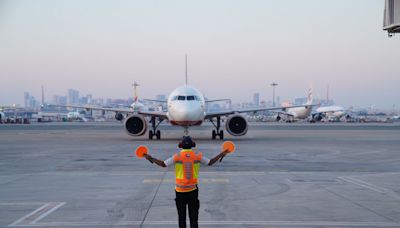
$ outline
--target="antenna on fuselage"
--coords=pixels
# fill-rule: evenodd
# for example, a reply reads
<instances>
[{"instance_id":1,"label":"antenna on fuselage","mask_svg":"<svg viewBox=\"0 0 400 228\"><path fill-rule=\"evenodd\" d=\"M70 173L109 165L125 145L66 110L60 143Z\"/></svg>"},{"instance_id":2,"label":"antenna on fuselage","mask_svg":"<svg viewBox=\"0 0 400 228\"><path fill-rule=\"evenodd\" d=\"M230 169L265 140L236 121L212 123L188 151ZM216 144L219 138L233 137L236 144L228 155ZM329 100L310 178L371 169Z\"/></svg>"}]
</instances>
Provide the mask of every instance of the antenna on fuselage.
<instances>
[{"instance_id":1,"label":"antenna on fuselage","mask_svg":"<svg viewBox=\"0 0 400 228\"><path fill-rule=\"evenodd\" d=\"M187 61L187 54L185 54L185 84L187 87L188 83L188 76Z\"/></svg>"}]
</instances>

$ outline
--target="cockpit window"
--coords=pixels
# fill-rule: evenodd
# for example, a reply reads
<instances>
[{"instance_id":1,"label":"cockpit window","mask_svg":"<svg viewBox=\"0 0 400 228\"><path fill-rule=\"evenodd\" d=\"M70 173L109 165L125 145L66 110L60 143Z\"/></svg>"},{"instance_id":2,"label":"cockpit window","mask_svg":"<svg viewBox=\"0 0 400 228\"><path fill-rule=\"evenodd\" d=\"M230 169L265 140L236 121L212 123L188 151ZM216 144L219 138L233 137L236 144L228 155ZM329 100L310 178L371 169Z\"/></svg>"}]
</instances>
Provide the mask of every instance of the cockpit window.
<instances>
[{"instance_id":1,"label":"cockpit window","mask_svg":"<svg viewBox=\"0 0 400 228\"><path fill-rule=\"evenodd\" d=\"M185 100L185 96L178 96L178 100Z\"/></svg>"},{"instance_id":2,"label":"cockpit window","mask_svg":"<svg viewBox=\"0 0 400 228\"><path fill-rule=\"evenodd\" d=\"M186 98L188 101L195 100L195 96L187 96Z\"/></svg>"}]
</instances>

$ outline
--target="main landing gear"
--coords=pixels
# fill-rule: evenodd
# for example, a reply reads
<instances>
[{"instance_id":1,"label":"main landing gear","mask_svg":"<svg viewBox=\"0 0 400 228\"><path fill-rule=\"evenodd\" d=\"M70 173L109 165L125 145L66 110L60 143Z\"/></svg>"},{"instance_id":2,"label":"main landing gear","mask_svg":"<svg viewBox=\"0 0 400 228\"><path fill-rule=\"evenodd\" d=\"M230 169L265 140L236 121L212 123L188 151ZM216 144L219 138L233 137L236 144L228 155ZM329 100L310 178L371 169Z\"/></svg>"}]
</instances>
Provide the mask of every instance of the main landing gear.
<instances>
[{"instance_id":1,"label":"main landing gear","mask_svg":"<svg viewBox=\"0 0 400 228\"><path fill-rule=\"evenodd\" d=\"M221 117L218 116L217 118L216 125L213 120L214 119L210 119L210 122L214 125L215 129L216 130L212 130L212 139L215 140L218 135L220 139L223 140L224 138L224 134L223 130L220 130Z\"/></svg>"},{"instance_id":2,"label":"main landing gear","mask_svg":"<svg viewBox=\"0 0 400 228\"><path fill-rule=\"evenodd\" d=\"M163 119L158 118L158 122L156 124L156 117L151 117L150 123L151 123L152 130L149 130L149 135L148 135L150 140L152 140L154 136L155 136L157 140L161 139L161 134L160 130L157 130L157 129L159 125L163 120Z\"/></svg>"}]
</instances>

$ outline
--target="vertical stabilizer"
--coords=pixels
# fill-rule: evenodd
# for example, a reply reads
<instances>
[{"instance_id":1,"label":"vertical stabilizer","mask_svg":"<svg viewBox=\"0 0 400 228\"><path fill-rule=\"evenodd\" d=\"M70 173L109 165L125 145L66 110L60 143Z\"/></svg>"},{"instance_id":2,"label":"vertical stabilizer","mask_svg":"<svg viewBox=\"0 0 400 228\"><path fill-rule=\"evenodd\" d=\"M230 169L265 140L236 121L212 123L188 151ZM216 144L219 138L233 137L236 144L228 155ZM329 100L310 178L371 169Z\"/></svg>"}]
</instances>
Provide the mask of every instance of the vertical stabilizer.
<instances>
[{"instance_id":1,"label":"vertical stabilizer","mask_svg":"<svg viewBox=\"0 0 400 228\"><path fill-rule=\"evenodd\" d=\"M188 83L188 76L187 61L187 54L185 54L185 84L187 87Z\"/></svg>"},{"instance_id":2,"label":"vertical stabilizer","mask_svg":"<svg viewBox=\"0 0 400 228\"><path fill-rule=\"evenodd\" d=\"M132 85L134 89L134 95L133 93L134 97L133 96L134 99L134 103L138 102L137 87L140 86L135 80L134 83Z\"/></svg>"},{"instance_id":3,"label":"vertical stabilizer","mask_svg":"<svg viewBox=\"0 0 400 228\"><path fill-rule=\"evenodd\" d=\"M307 104L310 105L311 105L313 101L313 97L312 93L313 89L312 85L310 85L307 98Z\"/></svg>"}]
</instances>

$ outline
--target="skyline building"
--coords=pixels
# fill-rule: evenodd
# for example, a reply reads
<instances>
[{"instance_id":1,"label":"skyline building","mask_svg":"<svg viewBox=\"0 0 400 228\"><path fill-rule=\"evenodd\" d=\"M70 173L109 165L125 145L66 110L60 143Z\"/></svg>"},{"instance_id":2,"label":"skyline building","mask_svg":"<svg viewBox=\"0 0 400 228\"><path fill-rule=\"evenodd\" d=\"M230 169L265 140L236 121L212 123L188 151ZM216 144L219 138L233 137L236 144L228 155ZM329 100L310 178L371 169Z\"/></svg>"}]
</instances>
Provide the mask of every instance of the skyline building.
<instances>
[{"instance_id":1,"label":"skyline building","mask_svg":"<svg viewBox=\"0 0 400 228\"><path fill-rule=\"evenodd\" d=\"M68 104L76 105L79 104L79 91L74 89L68 89Z\"/></svg>"},{"instance_id":2,"label":"skyline building","mask_svg":"<svg viewBox=\"0 0 400 228\"><path fill-rule=\"evenodd\" d=\"M39 104L33 96L31 96L29 92L24 92L24 107L27 108L36 108L40 105Z\"/></svg>"},{"instance_id":3,"label":"skyline building","mask_svg":"<svg viewBox=\"0 0 400 228\"><path fill-rule=\"evenodd\" d=\"M254 93L253 96L253 102L254 106L258 107L260 103L260 94L258 93Z\"/></svg>"}]
</instances>

